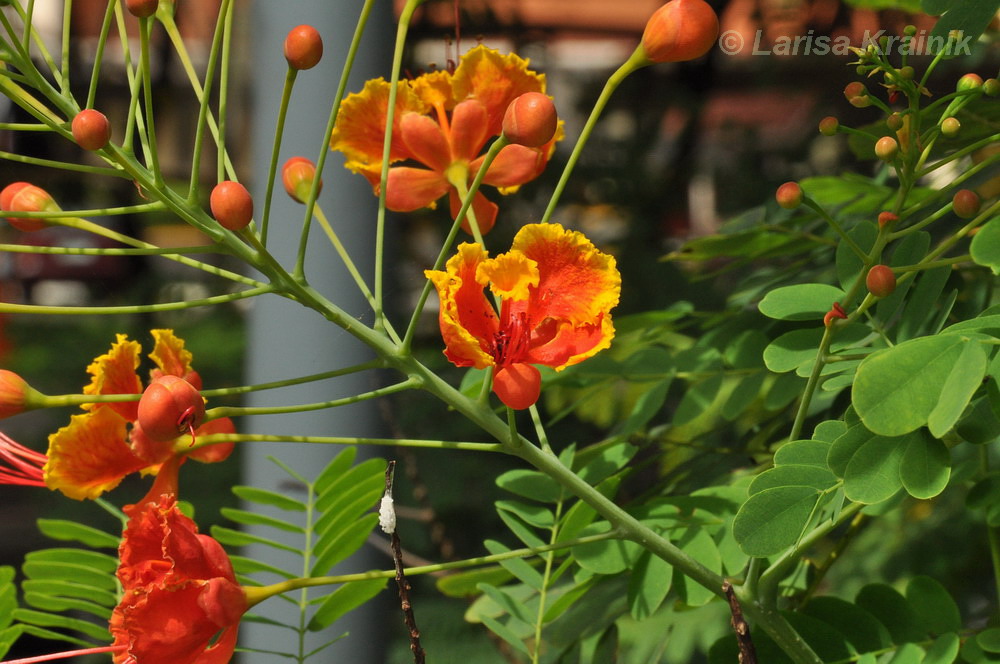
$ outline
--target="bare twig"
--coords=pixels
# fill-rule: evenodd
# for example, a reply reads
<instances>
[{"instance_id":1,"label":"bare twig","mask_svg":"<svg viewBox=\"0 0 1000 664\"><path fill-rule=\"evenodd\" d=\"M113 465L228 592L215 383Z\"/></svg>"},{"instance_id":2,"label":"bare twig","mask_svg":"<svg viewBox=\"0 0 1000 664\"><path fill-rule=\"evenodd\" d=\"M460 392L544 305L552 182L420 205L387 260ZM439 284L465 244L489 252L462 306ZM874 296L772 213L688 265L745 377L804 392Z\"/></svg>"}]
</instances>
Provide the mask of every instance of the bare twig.
<instances>
[{"instance_id":1,"label":"bare twig","mask_svg":"<svg viewBox=\"0 0 1000 664\"><path fill-rule=\"evenodd\" d=\"M404 622L409 630L410 648L413 654L414 664L425 664L425 653L420 644L420 633L416 624L409 595L411 587L404 573L404 567L400 541L395 526L395 513L392 504L392 484L395 461L389 461L385 476L385 493L380 504L380 522L382 529L390 535L390 546L394 562L401 606L404 616Z\"/></svg>"},{"instance_id":2,"label":"bare twig","mask_svg":"<svg viewBox=\"0 0 1000 664\"><path fill-rule=\"evenodd\" d=\"M722 587L729 603L732 616L731 623L736 635L739 649L739 663L744 664L757 664L757 658L754 646L751 638L749 626L743 616L742 610L730 583L726 580Z\"/></svg>"}]
</instances>

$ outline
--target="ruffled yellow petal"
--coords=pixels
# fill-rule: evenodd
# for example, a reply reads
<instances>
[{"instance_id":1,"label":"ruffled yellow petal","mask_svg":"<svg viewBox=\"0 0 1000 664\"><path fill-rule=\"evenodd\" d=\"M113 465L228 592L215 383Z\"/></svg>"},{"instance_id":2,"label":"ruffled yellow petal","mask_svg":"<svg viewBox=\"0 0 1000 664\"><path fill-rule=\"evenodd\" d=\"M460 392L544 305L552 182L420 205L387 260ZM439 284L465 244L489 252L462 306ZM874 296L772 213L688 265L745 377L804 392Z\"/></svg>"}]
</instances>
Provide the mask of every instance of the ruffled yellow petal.
<instances>
[{"instance_id":1,"label":"ruffled yellow petal","mask_svg":"<svg viewBox=\"0 0 1000 664\"><path fill-rule=\"evenodd\" d=\"M483 284L489 283L490 288L496 295L505 299L522 300L527 300L530 293L530 288L537 286L539 281L539 271L537 263L518 251L512 251L482 262L479 266L476 273L476 280Z\"/></svg>"},{"instance_id":2,"label":"ruffled yellow petal","mask_svg":"<svg viewBox=\"0 0 1000 664\"><path fill-rule=\"evenodd\" d=\"M88 366L87 371L92 377L91 383L83 388L83 394L105 395L110 394L138 394L142 392L142 383L136 371L142 346L137 342L128 340L127 335L119 334L108 353L98 357ZM87 410L110 408L129 421L136 420L137 402L120 402L122 403L90 404L83 406Z\"/></svg>"},{"instance_id":3,"label":"ruffled yellow petal","mask_svg":"<svg viewBox=\"0 0 1000 664\"><path fill-rule=\"evenodd\" d=\"M567 230L558 224L530 224L522 227L513 240L512 249L520 252L537 263L539 272L538 286L533 289L525 309L528 313L531 327L535 327L547 318L567 321L574 325L597 324L619 301L621 281L614 257L599 251L582 233Z\"/></svg>"},{"instance_id":4,"label":"ruffled yellow petal","mask_svg":"<svg viewBox=\"0 0 1000 664\"><path fill-rule=\"evenodd\" d=\"M452 78L454 99L459 101L469 98L477 99L486 107L488 115L487 127L489 135L500 135L503 116L511 101L522 94L529 92L545 92L545 75L528 70L529 61L514 54L502 55L497 51L481 45L471 50L463 56Z\"/></svg>"},{"instance_id":5,"label":"ruffled yellow petal","mask_svg":"<svg viewBox=\"0 0 1000 664\"><path fill-rule=\"evenodd\" d=\"M150 331L155 341L154 349L149 355L163 374L184 378L192 369L191 364L193 357L191 352L186 350L184 340L174 335L173 330L167 329L155 329Z\"/></svg>"},{"instance_id":6,"label":"ruffled yellow petal","mask_svg":"<svg viewBox=\"0 0 1000 664\"><path fill-rule=\"evenodd\" d=\"M145 464L133 454L125 440L126 430L126 420L109 408L102 408L80 415L72 416L70 424L49 436L48 460L43 470L45 483L50 489L59 490L67 496L78 500L95 498L118 485L125 476L142 468Z\"/></svg>"},{"instance_id":7,"label":"ruffled yellow petal","mask_svg":"<svg viewBox=\"0 0 1000 664\"><path fill-rule=\"evenodd\" d=\"M445 70L441 70L421 75L409 82L414 94L429 106L444 111L450 111L455 105L456 101L453 94L452 85L452 74Z\"/></svg>"},{"instance_id":8,"label":"ruffled yellow petal","mask_svg":"<svg viewBox=\"0 0 1000 664\"><path fill-rule=\"evenodd\" d=\"M353 93L343 100L340 107L335 128L331 137L331 149L341 151L347 159L345 166L349 169L369 176L380 171L385 133L390 86L383 78L368 80L360 93ZM402 140L399 124L403 115L408 112L426 113L430 107L413 92L407 82L401 81L397 87L396 109L394 117L393 138L390 153L390 163L412 157Z\"/></svg>"},{"instance_id":9,"label":"ruffled yellow petal","mask_svg":"<svg viewBox=\"0 0 1000 664\"><path fill-rule=\"evenodd\" d=\"M484 293L482 285L477 282L476 275L479 266L489 255L478 243L462 243L458 249L458 253L447 262L445 271L426 270L425 274L436 287L440 301L439 323L445 346L445 354L449 360L458 366L473 366L477 368L485 368L495 363L489 349L498 329L497 317Z\"/></svg>"}]
</instances>

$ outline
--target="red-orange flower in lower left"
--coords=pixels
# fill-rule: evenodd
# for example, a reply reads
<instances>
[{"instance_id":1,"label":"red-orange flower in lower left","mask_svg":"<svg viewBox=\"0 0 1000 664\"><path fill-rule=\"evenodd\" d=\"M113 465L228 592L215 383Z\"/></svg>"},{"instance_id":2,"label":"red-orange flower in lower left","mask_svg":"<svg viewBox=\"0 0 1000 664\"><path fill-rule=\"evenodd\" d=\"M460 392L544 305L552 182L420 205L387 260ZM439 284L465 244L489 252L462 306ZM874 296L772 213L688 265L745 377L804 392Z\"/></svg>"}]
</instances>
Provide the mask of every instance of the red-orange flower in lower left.
<instances>
[{"instance_id":1,"label":"red-orange flower in lower left","mask_svg":"<svg viewBox=\"0 0 1000 664\"><path fill-rule=\"evenodd\" d=\"M510 251L493 258L477 243L460 244L457 254L448 261L445 271L426 271L441 298L439 321L448 359L458 366L494 369L493 390L504 404L515 409L527 408L538 400L542 376L534 365L546 365L558 371L581 361L608 347L614 334L610 311L619 301L621 280L614 258L598 250L584 235L555 224L528 224L516 234ZM502 302L498 315L483 290L487 286Z\"/></svg>"},{"instance_id":2,"label":"red-orange flower in lower left","mask_svg":"<svg viewBox=\"0 0 1000 664\"><path fill-rule=\"evenodd\" d=\"M125 646L113 656L115 664L224 664L231 659L236 643L239 622L248 605L245 590L237 583L231 562L219 543L208 535L200 534L195 523L177 508L175 496L163 495L156 501L126 507L129 518L119 550L120 562L117 574L123 589L123 597L111 616L110 627L115 646Z\"/></svg>"}]
</instances>

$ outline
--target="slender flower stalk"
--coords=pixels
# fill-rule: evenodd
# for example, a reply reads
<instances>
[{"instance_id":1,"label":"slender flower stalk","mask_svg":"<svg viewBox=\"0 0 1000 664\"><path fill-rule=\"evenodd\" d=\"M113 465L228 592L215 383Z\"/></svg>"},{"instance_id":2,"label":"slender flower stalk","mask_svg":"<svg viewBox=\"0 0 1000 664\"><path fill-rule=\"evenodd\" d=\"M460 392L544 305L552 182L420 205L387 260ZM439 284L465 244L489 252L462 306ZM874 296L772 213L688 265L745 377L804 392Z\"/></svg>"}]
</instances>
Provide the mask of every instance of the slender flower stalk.
<instances>
[{"instance_id":1,"label":"slender flower stalk","mask_svg":"<svg viewBox=\"0 0 1000 664\"><path fill-rule=\"evenodd\" d=\"M32 450L20 444L0 431L0 484L44 487L43 468L48 459L45 454Z\"/></svg>"}]
</instances>

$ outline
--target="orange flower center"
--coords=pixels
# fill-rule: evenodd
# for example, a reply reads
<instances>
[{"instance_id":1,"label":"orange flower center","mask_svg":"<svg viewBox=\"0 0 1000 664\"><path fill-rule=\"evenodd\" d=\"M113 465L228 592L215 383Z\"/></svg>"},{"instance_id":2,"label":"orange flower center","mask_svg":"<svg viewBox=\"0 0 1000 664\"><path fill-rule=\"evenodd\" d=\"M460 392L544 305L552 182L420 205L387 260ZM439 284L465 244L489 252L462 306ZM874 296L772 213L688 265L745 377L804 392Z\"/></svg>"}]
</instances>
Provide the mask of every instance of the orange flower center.
<instances>
[{"instance_id":1,"label":"orange flower center","mask_svg":"<svg viewBox=\"0 0 1000 664\"><path fill-rule=\"evenodd\" d=\"M518 358L522 357L526 351L530 340L530 332L527 321L527 316L525 312L519 312L512 315L505 315L498 331L494 334L490 350L496 365L499 368L518 362Z\"/></svg>"}]
</instances>

